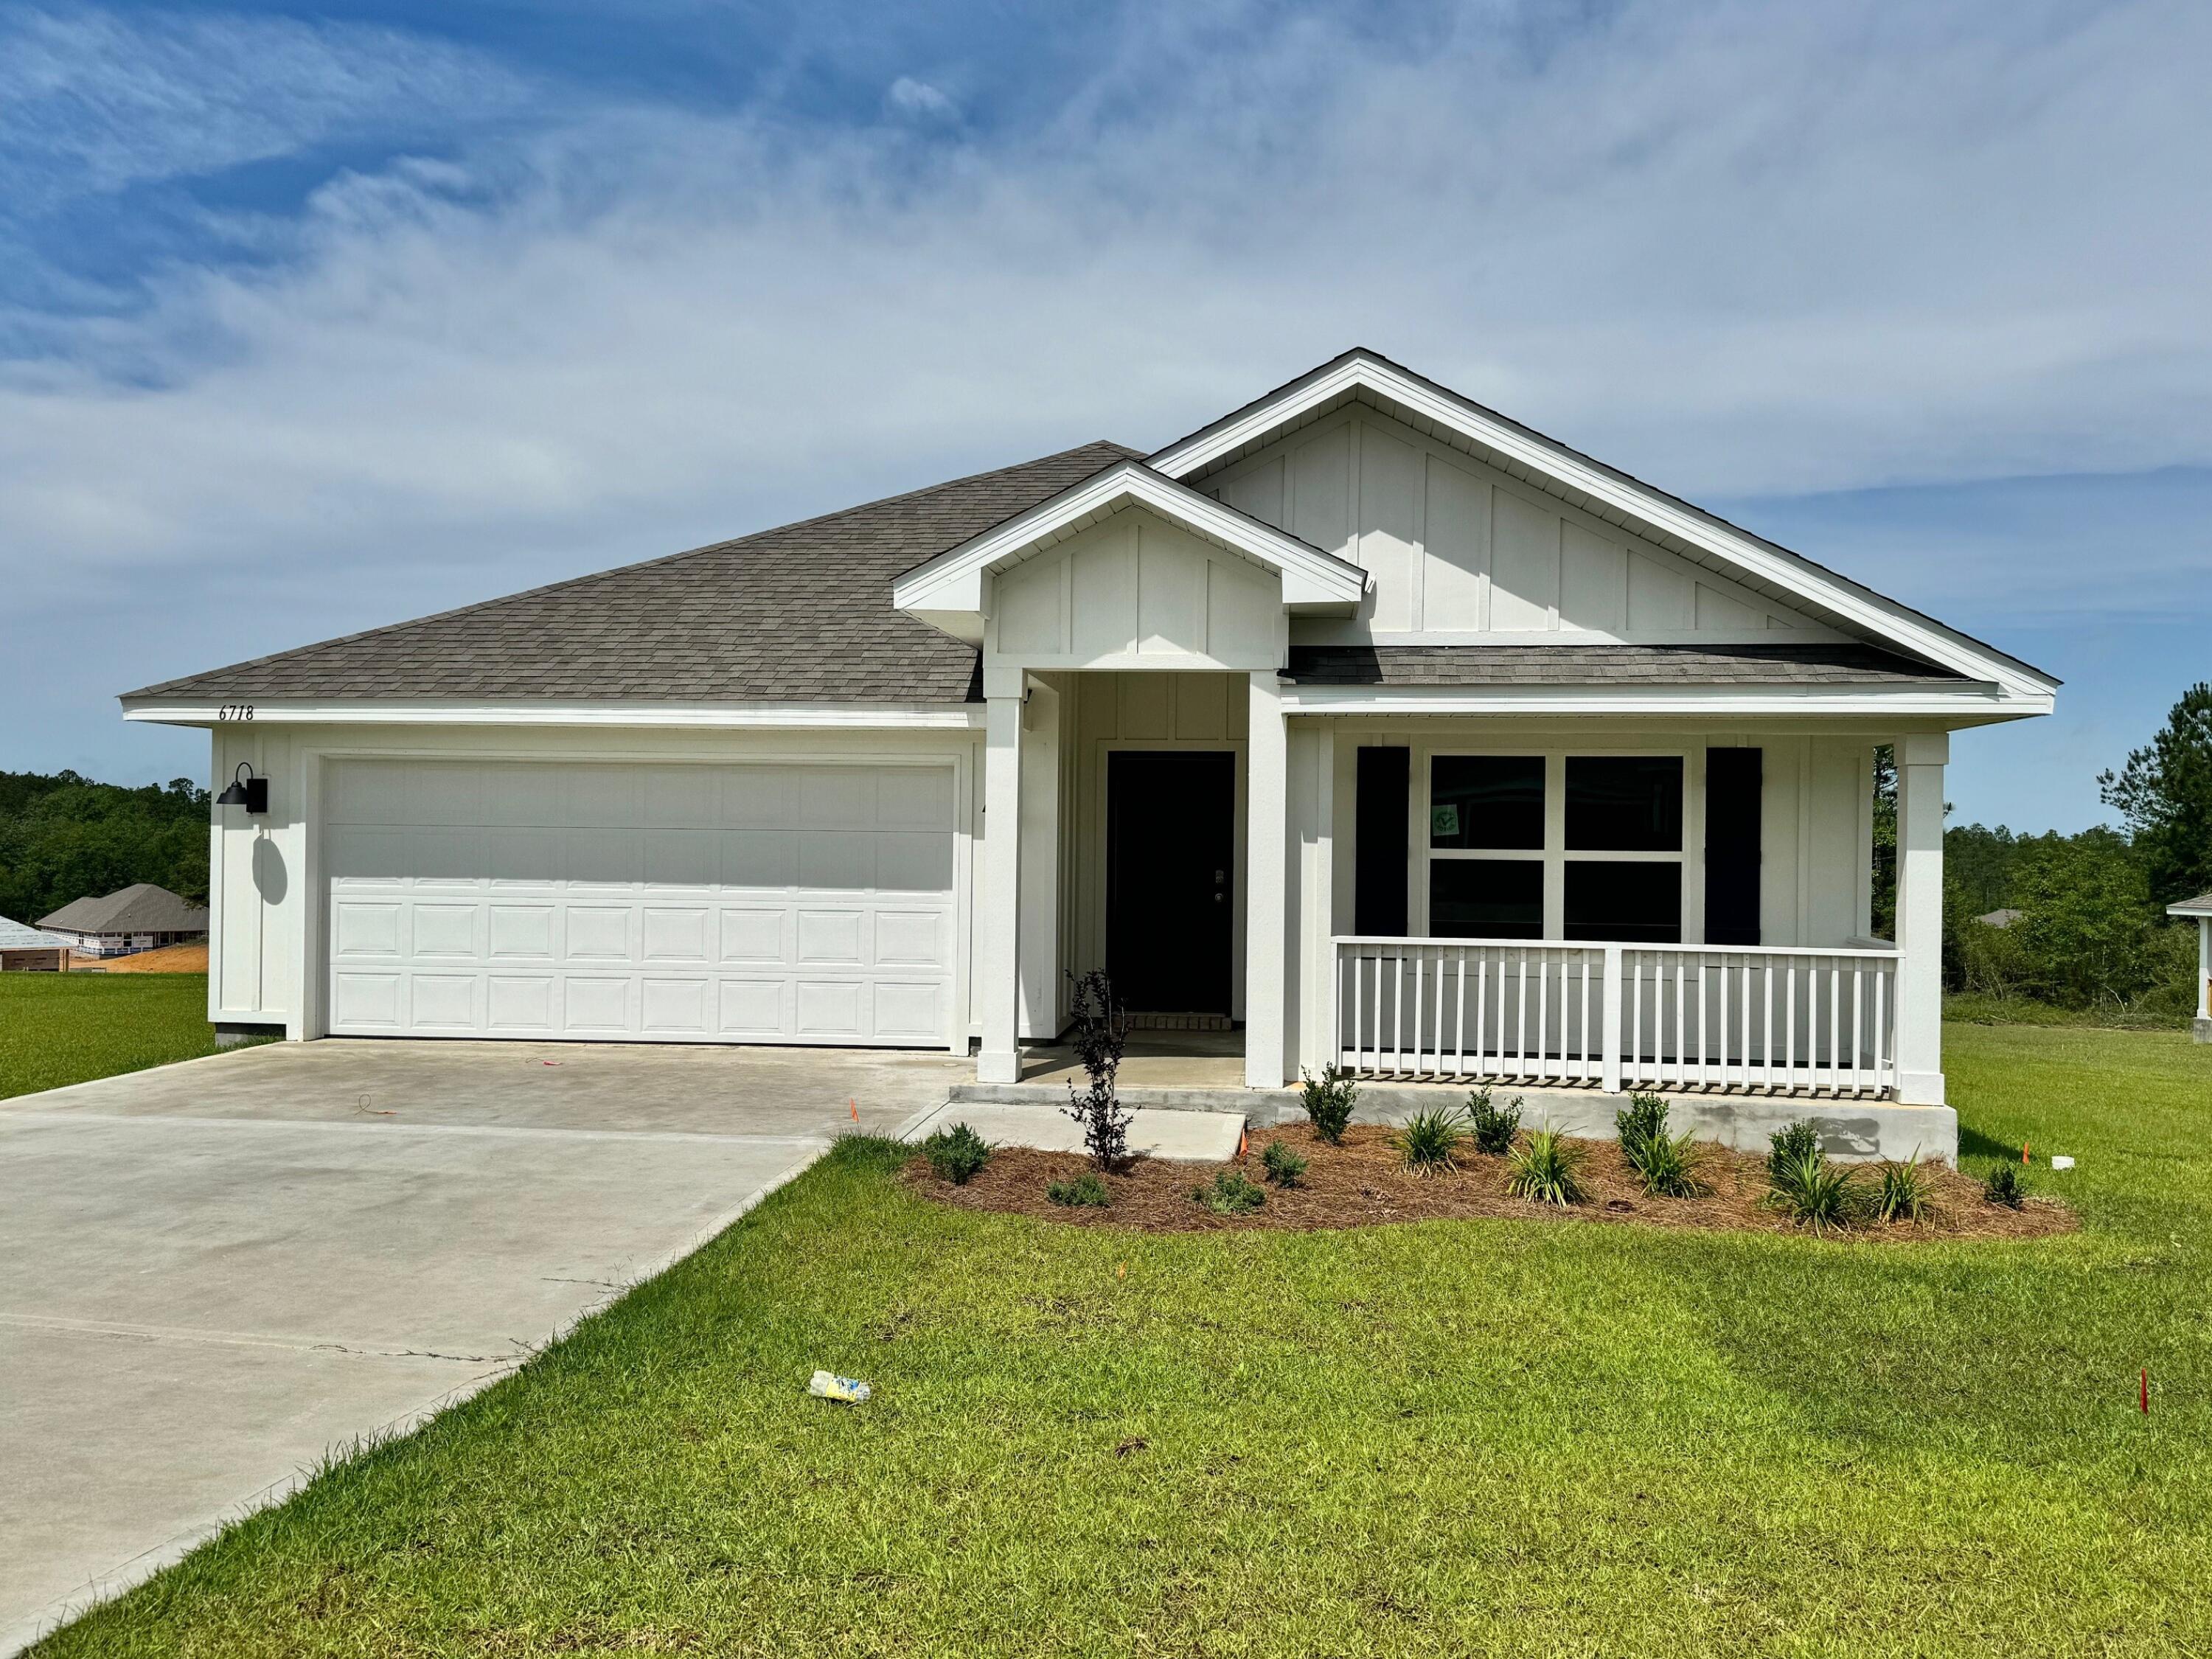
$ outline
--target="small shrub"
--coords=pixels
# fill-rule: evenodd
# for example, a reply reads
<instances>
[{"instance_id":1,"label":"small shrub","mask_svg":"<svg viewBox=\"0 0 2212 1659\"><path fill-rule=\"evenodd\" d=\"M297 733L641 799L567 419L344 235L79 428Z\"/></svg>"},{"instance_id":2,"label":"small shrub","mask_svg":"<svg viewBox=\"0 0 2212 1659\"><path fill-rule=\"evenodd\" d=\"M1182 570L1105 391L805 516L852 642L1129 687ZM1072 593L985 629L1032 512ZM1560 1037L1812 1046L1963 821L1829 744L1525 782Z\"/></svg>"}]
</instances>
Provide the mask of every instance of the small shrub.
<instances>
[{"instance_id":1,"label":"small shrub","mask_svg":"<svg viewBox=\"0 0 2212 1659\"><path fill-rule=\"evenodd\" d=\"M1269 1180L1284 1188L1296 1188L1300 1184L1309 1167L1308 1160L1280 1139L1270 1142L1263 1152L1261 1160L1264 1171Z\"/></svg>"},{"instance_id":2,"label":"small shrub","mask_svg":"<svg viewBox=\"0 0 2212 1659\"><path fill-rule=\"evenodd\" d=\"M1357 1087L1347 1071L1332 1065L1317 1079L1302 1070L1301 1103L1316 1134L1332 1145L1340 1144L1344 1130L1350 1121L1356 1106Z\"/></svg>"},{"instance_id":3,"label":"small shrub","mask_svg":"<svg viewBox=\"0 0 2212 1659\"><path fill-rule=\"evenodd\" d=\"M988 1165L994 1150L969 1125L962 1121L930 1135L922 1142L922 1150L937 1176L955 1185L963 1185Z\"/></svg>"},{"instance_id":4,"label":"small shrub","mask_svg":"<svg viewBox=\"0 0 2212 1659\"><path fill-rule=\"evenodd\" d=\"M1510 1153L1508 1189L1513 1195L1534 1201L1565 1206L1581 1202L1587 1194L1578 1175L1584 1151L1556 1132L1547 1129L1532 1132Z\"/></svg>"},{"instance_id":5,"label":"small shrub","mask_svg":"<svg viewBox=\"0 0 2212 1659\"><path fill-rule=\"evenodd\" d=\"M1049 1182L1046 1189L1047 1197L1053 1204L1071 1207L1108 1207L1112 1200L1103 1179L1094 1171L1085 1171L1072 1178Z\"/></svg>"},{"instance_id":6,"label":"small shrub","mask_svg":"<svg viewBox=\"0 0 2212 1659\"><path fill-rule=\"evenodd\" d=\"M1761 1202L1818 1234L1846 1230L1859 1214L1860 1195L1846 1169L1832 1164L1817 1150L1800 1155L1785 1155L1779 1147L1770 1158L1771 1188Z\"/></svg>"},{"instance_id":7,"label":"small shrub","mask_svg":"<svg viewBox=\"0 0 2212 1659\"><path fill-rule=\"evenodd\" d=\"M1984 1181L1984 1194L1985 1200L1992 1205L2015 1210L2021 1209L2027 1195L2026 1185L2018 1165L2008 1162L1999 1164Z\"/></svg>"},{"instance_id":8,"label":"small shrub","mask_svg":"<svg viewBox=\"0 0 2212 1659\"><path fill-rule=\"evenodd\" d=\"M1799 1165L1806 1158L1819 1156L1821 1151L1817 1130L1811 1122L1801 1121L1789 1124L1771 1135L1768 1170L1771 1181L1778 1179L1785 1165Z\"/></svg>"},{"instance_id":9,"label":"small shrub","mask_svg":"<svg viewBox=\"0 0 2212 1659\"><path fill-rule=\"evenodd\" d=\"M1923 1220L1933 1208L1933 1184L1928 1171L1920 1164L1917 1155L1905 1163L1887 1163L1882 1166L1873 1202L1875 1214L1884 1222Z\"/></svg>"},{"instance_id":10,"label":"small shrub","mask_svg":"<svg viewBox=\"0 0 2212 1659\"><path fill-rule=\"evenodd\" d=\"M1266 1202L1265 1188L1249 1180L1241 1170L1224 1170L1218 1173L1211 1187L1202 1186L1194 1188L1194 1199L1216 1215L1231 1216L1248 1214L1261 1209Z\"/></svg>"},{"instance_id":11,"label":"small shrub","mask_svg":"<svg viewBox=\"0 0 2212 1659\"><path fill-rule=\"evenodd\" d=\"M1616 1114L1617 1135L1624 1157L1632 1168L1642 1170L1640 1158L1643 1148L1654 1139L1665 1137L1668 1114L1668 1103L1657 1094L1639 1092L1632 1094L1629 1106Z\"/></svg>"},{"instance_id":12,"label":"small shrub","mask_svg":"<svg viewBox=\"0 0 2212 1659\"><path fill-rule=\"evenodd\" d=\"M1130 1163L1126 1135L1132 1115L1120 1102L1115 1083L1130 1025L1127 1013L1115 1000L1110 981L1103 970L1093 969L1079 980L1070 972L1072 1041L1086 1075L1087 1087L1080 1093L1069 1083L1070 1104L1061 1109L1082 1128L1085 1149L1098 1170L1120 1170Z\"/></svg>"},{"instance_id":13,"label":"small shrub","mask_svg":"<svg viewBox=\"0 0 2212 1659\"><path fill-rule=\"evenodd\" d=\"M1406 1167L1419 1175L1432 1175L1453 1165L1455 1153L1467 1134L1457 1109L1431 1108L1414 1114L1392 1139L1392 1143L1400 1152Z\"/></svg>"},{"instance_id":14,"label":"small shrub","mask_svg":"<svg viewBox=\"0 0 2212 1659\"><path fill-rule=\"evenodd\" d=\"M1523 1097L1516 1096L1510 1105L1496 1104L1491 1089L1480 1088L1470 1091L1465 1110L1468 1132L1480 1152L1497 1157L1510 1152L1522 1115Z\"/></svg>"},{"instance_id":15,"label":"small shrub","mask_svg":"<svg viewBox=\"0 0 2212 1659\"><path fill-rule=\"evenodd\" d=\"M1624 1158L1638 1176L1641 1190L1647 1196L1686 1199L1705 1196L1711 1189L1698 1176L1699 1158L1691 1132L1671 1137L1668 1132L1668 1103L1656 1094L1632 1094L1630 1106L1616 1115L1616 1127Z\"/></svg>"}]
</instances>

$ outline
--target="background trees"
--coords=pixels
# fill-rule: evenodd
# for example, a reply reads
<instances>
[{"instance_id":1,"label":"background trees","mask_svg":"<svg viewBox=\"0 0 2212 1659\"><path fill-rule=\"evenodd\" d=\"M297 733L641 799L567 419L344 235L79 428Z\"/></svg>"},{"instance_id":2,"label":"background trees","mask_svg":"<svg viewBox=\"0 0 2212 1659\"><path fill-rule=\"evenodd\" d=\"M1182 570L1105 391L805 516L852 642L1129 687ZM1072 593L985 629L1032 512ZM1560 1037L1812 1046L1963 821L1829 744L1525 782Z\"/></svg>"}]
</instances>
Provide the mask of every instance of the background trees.
<instances>
[{"instance_id":1,"label":"background trees","mask_svg":"<svg viewBox=\"0 0 2212 1659\"><path fill-rule=\"evenodd\" d=\"M0 773L0 915L28 924L77 897L105 894L138 882L155 883L198 903L206 902L209 889L210 794L189 779L132 789L94 781L67 770L55 775Z\"/></svg>"},{"instance_id":2,"label":"background trees","mask_svg":"<svg viewBox=\"0 0 2212 1659\"><path fill-rule=\"evenodd\" d=\"M2103 799L2123 813L2149 882L2152 896L2164 905L2212 890L2212 685L2201 682L2190 688L2169 713L2167 724L2146 747L2133 750L2118 774L2108 769L2099 777Z\"/></svg>"}]
</instances>

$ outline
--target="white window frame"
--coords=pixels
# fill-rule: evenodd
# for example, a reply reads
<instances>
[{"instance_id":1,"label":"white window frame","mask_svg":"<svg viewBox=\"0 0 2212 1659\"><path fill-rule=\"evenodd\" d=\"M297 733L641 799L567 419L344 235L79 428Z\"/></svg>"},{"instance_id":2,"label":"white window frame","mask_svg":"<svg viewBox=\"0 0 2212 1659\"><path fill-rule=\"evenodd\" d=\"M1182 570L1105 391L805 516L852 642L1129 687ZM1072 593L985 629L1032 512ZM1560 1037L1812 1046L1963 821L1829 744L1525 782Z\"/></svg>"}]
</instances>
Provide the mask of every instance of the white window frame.
<instances>
[{"instance_id":1,"label":"white window frame","mask_svg":"<svg viewBox=\"0 0 2212 1659\"><path fill-rule=\"evenodd\" d=\"M1419 912L1423 929L1433 936L1431 862L1438 860L1528 861L1544 865L1540 938L1553 942L1565 939L1565 872L1568 862L1674 864L1681 869L1680 940L1684 945L1703 943L1702 856L1693 853L1702 836L1702 793L1703 748L1686 745L1539 747L1499 744L1468 744L1431 748L1417 770L1413 855L1419 869ZM1565 772L1569 758L1676 758L1681 763L1681 848L1674 851L1570 849L1565 846ZM1439 758L1530 757L1544 760L1544 846L1539 848L1436 848L1430 844L1434 765Z\"/></svg>"}]
</instances>

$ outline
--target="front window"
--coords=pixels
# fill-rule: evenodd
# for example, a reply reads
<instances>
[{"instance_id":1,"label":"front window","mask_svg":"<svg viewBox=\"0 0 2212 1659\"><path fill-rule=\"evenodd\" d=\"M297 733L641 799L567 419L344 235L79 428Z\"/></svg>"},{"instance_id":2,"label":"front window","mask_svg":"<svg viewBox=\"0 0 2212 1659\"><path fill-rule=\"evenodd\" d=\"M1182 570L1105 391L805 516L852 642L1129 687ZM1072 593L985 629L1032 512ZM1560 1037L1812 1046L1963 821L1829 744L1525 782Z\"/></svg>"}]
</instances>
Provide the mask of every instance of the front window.
<instances>
[{"instance_id":1,"label":"front window","mask_svg":"<svg viewBox=\"0 0 2212 1659\"><path fill-rule=\"evenodd\" d=\"M1682 918L1684 759L1678 755L1437 755L1430 766L1429 932L1431 936L1658 943L1680 942Z\"/></svg>"}]
</instances>

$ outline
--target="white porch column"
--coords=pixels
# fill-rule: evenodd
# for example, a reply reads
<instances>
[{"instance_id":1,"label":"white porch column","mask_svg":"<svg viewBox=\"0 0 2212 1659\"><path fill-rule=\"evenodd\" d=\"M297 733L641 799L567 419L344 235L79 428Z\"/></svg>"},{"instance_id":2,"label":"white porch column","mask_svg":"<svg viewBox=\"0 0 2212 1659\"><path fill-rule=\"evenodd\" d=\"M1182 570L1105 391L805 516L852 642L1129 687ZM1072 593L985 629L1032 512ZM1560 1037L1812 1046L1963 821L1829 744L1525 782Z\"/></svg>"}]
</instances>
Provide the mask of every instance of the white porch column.
<instances>
[{"instance_id":1,"label":"white porch column","mask_svg":"<svg viewBox=\"0 0 2212 1659\"><path fill-rule=\"evenodd\" d=\"M2212 916L2201 916L2198 920L2198 947L2197 1008L2191 1035L2197 1042L2212 1042Z\"/></svg>"},{"instance_id":2,"label":"white porch column","mask_svg":"<svg viewBox=\"0 0 2212 1659\"><path fill-rule=\"evenodd\" d=\"M976 1076L981 1083L1012 1083L1018 1080L1018 919L1021 867L1020 848L1022 702L1019 672L1013 674L1012 695L1002 695L1000 686L988 685L985 754L983 848L975 902L975 987L980 1006L981 1042Z\"/></svg>"},{"instance_id":3,"label":"white porch column","mask_svg":"<svg viewBox=\"0 0 2212 1659\"><path fill-rule=\"evenodd\" d=\"M1287 732L1278 672L1272 668L1250 674L1247 795L1246 1085L1252 1087L1279 1088L1285 1079L1285 1013L1289 980L1286 969Z\"/></svg>"},{"instance_id":4,"label":"white porch column","mask_svg":"<svg viewBox=\"0 0 2212 1659\"><path fill-rule=\"evenodd\" d=\"M1020 1036L1024 1040L1049 1042L1059 1035L1059 860L1060 696L1052 686L1030 684L1023 705L1021 807L1023 854L1020 869L1019 938Z\"/></svg>"},{"instance_id":5,"label":"white porch column","mask_svg":"<svg viewBox=\"0 0 2212 1659\"><path fill-rule=\"evenodd\" d=\"M1948 733L1901 737L1894 744L1899 785L1896 940L1899 952L1896 1039L1900 1100L1908 1103L1945 1104L1941 1051L1944 775L1948 757Z\"/></svg>"}]
</instances>

